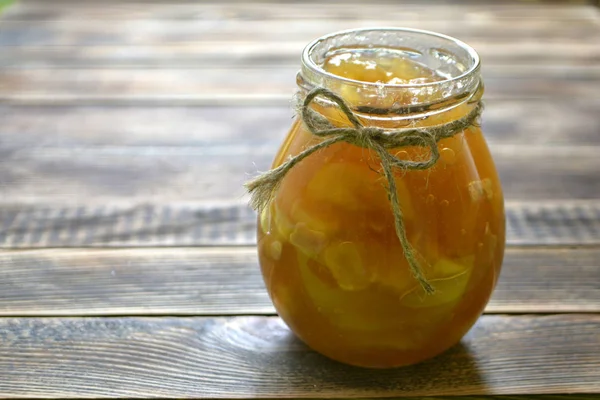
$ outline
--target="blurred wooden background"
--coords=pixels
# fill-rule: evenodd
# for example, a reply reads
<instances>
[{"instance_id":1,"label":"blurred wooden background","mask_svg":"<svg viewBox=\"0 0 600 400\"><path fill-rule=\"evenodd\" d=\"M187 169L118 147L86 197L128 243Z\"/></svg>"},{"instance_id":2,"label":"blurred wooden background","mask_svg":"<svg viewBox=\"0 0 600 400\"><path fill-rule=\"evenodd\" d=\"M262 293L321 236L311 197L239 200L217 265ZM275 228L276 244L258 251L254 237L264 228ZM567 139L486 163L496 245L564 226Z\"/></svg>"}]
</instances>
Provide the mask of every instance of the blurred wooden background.
<instances>
[{"instance_id":1,"label":"blurred wooden background","mask_svg":"<svg viewBox=\"0 0 600 400\"><path fill-rule=\"evenodd\" d=\"M6 8L0 18L0 316L0 396L33 397L139 396L236 398L297 397L352 397L600 393L600 10L589 1L286 1L129 1L21 0ZM437 31L457 37L475 47L482 57L487 96L483 125L503 183L507 202L508 248L501 281L486 314L461 345L436 360L401 371L364 371L338 365L312 353L292 337L276 317L261 281L255 255L255 215L247 206L242 184L257 171L267 169L294 116L290 104L303 46L315 38L331 31L368 26L403 26Z\"/></svg>"}]
</instances>

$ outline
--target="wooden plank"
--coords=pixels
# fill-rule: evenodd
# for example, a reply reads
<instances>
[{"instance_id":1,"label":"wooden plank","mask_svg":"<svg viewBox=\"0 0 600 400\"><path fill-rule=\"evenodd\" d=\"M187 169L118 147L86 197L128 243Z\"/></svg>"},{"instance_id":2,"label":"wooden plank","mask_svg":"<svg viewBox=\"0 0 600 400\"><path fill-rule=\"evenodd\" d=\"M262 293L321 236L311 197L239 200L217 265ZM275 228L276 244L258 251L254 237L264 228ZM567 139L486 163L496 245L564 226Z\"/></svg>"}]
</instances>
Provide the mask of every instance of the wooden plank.
<instances>
[{"instance_id":1,"label":"wooden plank","mask_svg":"<svg viewBox=\"0 0 600 400\"><path fill-rule=\"evenodd\" d=\"M50 316L171 315L254 315L275 313L263 284L254 247L246 248L125 249L115 250L63 249L0 252L0 316ZM519 248L509 247L506 251L502 273L492 298L486 309L486 313L545 313L600 312L600 248Z\"/></svg>"},{"instance_id":2,"label":"wooden plank","mask_svg":"<svg viewBox=\"0 0 600 400\"><path fill-rule=\"evenodd\" d=\"M550 0L530 2L519 0L506 0L501 3L490 1L470 0L430 0L425 7L419 0L380 0L367 4L360 0L329 0L316 5L314 0L289 2L267 1L248 3L242 0L217 2L211 1L199 2L181 1L165 3L156 1L104 1L101 6L90 1L53 1L51 5L46 1L22 0L4 19L14 21L77 20L83 16L87 19L126 20L152 19L157 20L187 20L201 18L211 18L216 19L229 18L245 20L264 20L288 18L339 20L353 19L360 17L381 18L383 14L377 4L386 5L385 16L401 18L441 19L440 16L453 19L484 17L496 19L510 19L521 18L525 15L543 19L583 20L591 17L588 11L589 1L583 0ZM390 3L400 7L389 7ZM352 7L344 6L352 3Z\"/></svg>"},{"instance_id":3,"label":"wooden plank","mask_svg":"<svg viewBox=\"0 0 600 400\"><path fill-rule=\"evenodd\" d=\"M279 319L272 317L205 318L4 318L0 320L0 391L0 396L23 397L137 397L269 398L281 396L292 398L360 398L453 395L486 395L600 393L600 315L572 315L554 316L484 316L461 343L438 358L411 367L387 370L367 370L338 364L310 351L292 335Z\"/></svg>"},{"instance_id":4,"label":"wooden plank","mask_svg":"<svg viewBox=\"0 0 600 400\"><path fill-rule=\"evenodd\" d=\"M256 241L256 215L244 202L225 201L153 204L148 202L124 204L113 203L93 205L83 203L76 205L51 205L42 199L38 199L39 204L3 204L0 209L0 248L13 249L60 247L132 247L183 246L227 246L254 245ZM510 202L506 203L507 241L508 245L587 245L600 244L600 207L595 200L587 201L558 201Z\"/></svg>"},{"instance_id":5,"label":"wooden plank","mask_svg":"<svg viewBox=\"0 0 600 400\"><path fill-rule=\"evenodd\" d=\"M56 203L97 205L129 202L163 204L168 202L225 199L233 200L242 198L246 194L242 184L258 171L267 170L278 146L274 141L253 145L235 144L200 147L163 147L149 146L125 147L117 146L95 147L81 147L3 148L0 160L0 177L3 188L0 197L0 204ZM565 200L600 198L600 180L596 179L600 166L597 148L588 146L543 146L495 145L491 149L502 181L506 200L526 200L557 199Z\"/></svg>"},{"instance_id":6,"label":"wooden plank","mask_svg":"<svg viewBox=\"0 0 600 400\"><path fill-rule=\"evenodd\" d=\"M278 107L134 107L20 106L0 105L0 147L5 148L43 147L146 146L205 146L231 144L260 145L266 143L282 142L291 125L295 113L290 104L291 96L286 103ZM553 129L554 124L545 116L538 117L532 112L531 121L537 131L541 125L555 141L573 137L573 144L593 144L598 137L596 127L600 128L596 115L596 107L589 103L579 105L565 105L574 117L574 135L563 135ZM513 136L513 124L506 120L504 113L515 113L514 103L491 105L486 108L485 123L489 125L486 130L496 132L498 137ZM536 109L549 111L561 109L561 105L540 105ZM558 118L557 124L564 127L568 120Z\"/></svg>"},{"instance_id":7,"label":"wooden plank","mask_svg":"<svg viewBox=\"0 0 600 400\"><path fill-rule=\"evenodd\" d=\"M227 68L203 69L164 69L117 69L99 70L77 69L52 69L0 70L0 103L34 103L42 101L51 104L67 100L73 105L88 102L130 100L145 102L160 101L168 105L177 104L179 99L190 101L209 97L216 101L221 96L240 97L251 95L257 105L261 105L261 98L284 98L287 103L296 89L295 78L298 67L246 69ZM594 66L566 68L548 66L525 69L508 67L489 67L484 70L487 99L551 99L595 99L600 89L600 70Z\"/></svg>"},{"instance_id":8,"label":"wooden plank","mask_svg":"<svg viewBox=\"0 0 600 400\"><path fill-rule=\"evenodd\" d=\"M305 41L288 41L284 43L269 41L203 41L169 45L101 46L79 46L65 45L43 46L3 46L0 67L21 69L28 68L161 68L204 68L218 66L234 67L247 66L252 68L265 67L292 66L298 68L300 55L306 43ZM558 39L540 46L538 40L526 39L502 43L491 43L487 40L471 39L468 43L477 50L485 66L520 66L524 68L546 65L563 66L569 67L591 65L600 61L600 43L595 43L566 41Z\"/></svg>"},{"instance_id":9,"label":"wooden plank","mask_svg":"<svg viewBox=\"0 0 600 400\"><path fill-rule=\"evenodd\" d=\"M0 26L0 46L50 46L61 45L78 46L119 45L123 46L144 45L171 45L201 41L237 41L242 40L282 42L293 41L309 42L316 38L334 32L361 27L381 27L398 26L439 32L468 42L476 39L496 43L502 43L523 38L530 40L543 40L552 43L594 43L593 38L598 32L595 8L588 8L590 18L576 20L550 19L545 20L537 17L538 8L518 19L495 20L491 14L482 15L469 19L445 19L440 15L438 20L423 20L419 16L408 19L383 16L372 18L358 16L354 19L335 20L323 19L297 19L290 14L284 18L267 21L261 20L240 20L232 18L181 20L124 20L112 25L110 20L89 20L84 18L71 20L50 20L37 22L3 20ZM429 13L429 8L423 8L421 14ZM403 13L402 8L398 6L397 11ZM508 22L512 29L505 29ZM106 25L111 25L111 29L106 29ZM446 7L439 12L447 11Z\"/></svg>"},{"instance_id":10,"label":"wooden plank","mask_svg":"<svg viewBox=\"0 0 600 400\"><path fill-rule=\"evenodd\" d=\"M294 112L290 104L278 107L150 107L20 106L0 105L0 144L3 148L38 147L129 146L201 146L231 144L261 144L281 141L289 128ZM600 101L594 99L577 101L555 100L530 101L526 100L492 100L487 101L482 123L484 132L491 147L500 144L545 145L577 146L582 145L600 145L600 119L597 111L600 107Z\"/></svg>"}]
</instances>

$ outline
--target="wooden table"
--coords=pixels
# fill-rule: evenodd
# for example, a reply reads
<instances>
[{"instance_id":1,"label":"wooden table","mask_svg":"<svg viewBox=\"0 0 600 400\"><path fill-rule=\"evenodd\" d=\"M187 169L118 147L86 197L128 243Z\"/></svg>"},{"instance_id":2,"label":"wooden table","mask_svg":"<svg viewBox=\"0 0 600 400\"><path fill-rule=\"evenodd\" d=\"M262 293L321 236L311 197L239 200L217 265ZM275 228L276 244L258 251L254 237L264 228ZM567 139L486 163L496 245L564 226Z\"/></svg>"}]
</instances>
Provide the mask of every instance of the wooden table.
<instances>
[{"instance_id":1,"label":"wooden table","mask_svg":"<svg viewBox=\"0 0 600 400\"><path fill-rule=\"evenodd\" d=\"M57 397L366 398L398 396L509 395L600 394L600 52L600 9L584 1L392 1L380 4L364 1L292 2L195 1L157 2L21 0L6 9L0 20L0 382L0 397ZM447 33L471 43L482 55L487 88L484 127L505 188L509 244L500 282L485 314L462 343L438 358L413 367L381 371L352 368L325 359L298 342L275 315L260 278L255 251L255 215L247 206L242 184L258 170L265 170L291 122L290 102L302 47L320 34L347 28L390 25L414 27Z\"/></svg>"}]
</instances>

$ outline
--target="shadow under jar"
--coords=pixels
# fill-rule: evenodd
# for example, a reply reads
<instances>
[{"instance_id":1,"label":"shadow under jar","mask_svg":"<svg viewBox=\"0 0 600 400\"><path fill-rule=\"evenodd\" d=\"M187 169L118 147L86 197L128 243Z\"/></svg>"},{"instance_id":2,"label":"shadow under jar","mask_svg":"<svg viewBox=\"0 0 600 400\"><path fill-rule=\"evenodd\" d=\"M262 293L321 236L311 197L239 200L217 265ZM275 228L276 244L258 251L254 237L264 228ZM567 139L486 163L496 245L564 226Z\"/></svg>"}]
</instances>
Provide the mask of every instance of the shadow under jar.
<instances>
[{"instance_id":1,"label":"shadow under jar","mask_svg":"<svg viewBox=\"0 0 600 400\"><path fill-rule=\"evenodd\" d=\"M482 313L496 284L503 258L505 239L505 222L503 196L495 166L479 126L476 122L450 136L436 140L439 157L431 167L421 170L393 167L393 172L403 228L423 276L435 291L430 295L415 277L400 241L380 156L371 148L342 141L321 149L296 164L283 178L258 220L258 251L263 278L277 312L294 333L310 347L328 357L352 365L383 368L413 364L435 356L460 341ZM318 39L305 48L297 81L300 99L315 88L325 88L342 98L364 126L396 131L401 129L443 127L470 114L477 107L483 92L478 55L471 47L455 39L435 33L408 29L364 29L336 33ZM301 117L296 118L273 163L273 169L323 140L310 132ZM347 115L331 99L317 97L310 107L335 127L353 127ZM431 146L414 144L386 150L398 160L418 162L432 158Z\"/></svg>"}]
</instances>

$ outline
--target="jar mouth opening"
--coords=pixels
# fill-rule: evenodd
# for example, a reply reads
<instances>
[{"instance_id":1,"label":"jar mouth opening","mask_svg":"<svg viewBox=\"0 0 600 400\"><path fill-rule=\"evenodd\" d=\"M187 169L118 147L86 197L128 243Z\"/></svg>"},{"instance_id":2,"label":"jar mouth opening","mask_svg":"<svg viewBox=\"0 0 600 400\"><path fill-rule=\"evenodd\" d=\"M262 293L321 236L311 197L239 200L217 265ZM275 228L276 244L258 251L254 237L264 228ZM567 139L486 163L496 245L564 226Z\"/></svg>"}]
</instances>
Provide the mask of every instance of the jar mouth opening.
<instances>
[{"instance_id":1,"label":"jar mouth opening","mask_svg":"<svg viewBox=\"0 0 600 400\"><path fill-rule=\"evenodd\" d=\"M413 88L433 88L456 83L461 86L460 82L478 73L480 66L480 58L476 50L464 42L450 36L431 31L408 28L388 27L376 27L345 30L331 33L316 39L308 44L304 49L302 55L302 74L307 83L314 85L319 85L312 77L318 76L322 79L326 79L348 85L357 86L367 89L372 88L402 89ZM323 67L323 63L332 50L355 49L362 45L363 49L387 47L402 51L409 56L416 55L427 55L427 62L423 64L439 73L444 79L423 83L384 83L355 80L326 71ZM437 65L431 65L432 61L438 61ZM446 72L439 70L445 68ZM419 50L419 46L425 47Z\"/></svg>"}]
</instances>

